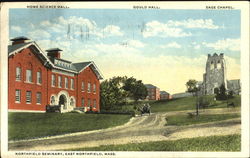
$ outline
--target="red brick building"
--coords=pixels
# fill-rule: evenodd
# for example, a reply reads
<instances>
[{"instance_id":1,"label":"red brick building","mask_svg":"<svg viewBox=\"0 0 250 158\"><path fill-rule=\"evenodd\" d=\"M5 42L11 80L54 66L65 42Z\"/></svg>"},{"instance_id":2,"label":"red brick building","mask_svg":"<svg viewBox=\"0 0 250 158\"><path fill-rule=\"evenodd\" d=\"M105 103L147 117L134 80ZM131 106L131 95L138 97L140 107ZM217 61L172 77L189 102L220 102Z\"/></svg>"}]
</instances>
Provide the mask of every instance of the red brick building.
<instances>
[{"instance_id":1,"label":"red brick building","mask_svg":"<svg viewBox=\"0 0 250 158\"><path fill-rule=\"evenodd\" d=\"M157 87L151 84L145 84L145 85L147 88L148 94L147 99L150 100L160 100L160 89Z\"/></svg>"},{"instance_id":2,"label":"red brick building","mask_svg":"<svg viewBox=\"0 0 250 158\"><path fill-rule=\"evenodd\" d=\"M171 96L168 92L164 91L160 91L160 100L164 100L171 99Z\"/></svg>"},{"instance_id":3,"label":"red brick building","mask_svg":"<svg viewBox=\"0 0 250 158\"><path fill-rule=\"evenodd\" d=\"M13 44L8 46L8 85L8 102L9 110L19 111L45 111L47 105L62 105L61 110L64 112L70 111L78 107L83 107L86 110L100 111L100 80L103 78L99 70L93 61L77 63L73 63L70 61L65 60L61 58L61 50L57 48L47 50L47 55L34 41L26 42L29 38L23 37L18 37L11 40Z\"/></svg>"}]
</instances>

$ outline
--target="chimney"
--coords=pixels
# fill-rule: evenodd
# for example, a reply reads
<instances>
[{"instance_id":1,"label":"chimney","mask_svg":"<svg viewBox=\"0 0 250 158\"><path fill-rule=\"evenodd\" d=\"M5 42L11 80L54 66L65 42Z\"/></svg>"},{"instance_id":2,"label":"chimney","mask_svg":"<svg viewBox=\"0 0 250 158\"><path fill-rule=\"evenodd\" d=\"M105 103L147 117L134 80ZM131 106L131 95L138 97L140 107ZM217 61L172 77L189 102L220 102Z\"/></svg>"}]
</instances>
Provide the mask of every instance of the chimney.
<instances>
[{"instance_id":1,"label":"chimney","mask_svg":"<svg viewBox=\"0 0 250 158\"><path fill-rule=\"evenodd\" d=\"M45 51L49 52L47 54L47 56L54 58L56 58L60 59L60 55L61 57L60 52L61 51L63 51L61 49L57 48L52 48Z\"/></svg>"},{"instance_id":2,"label":"chimney","mask_svg":"<svg viewBox=\"0 0 250 158\"><path fill-rule=\"evenodd\" d=\"M224 57L224 53L220 53L220 57Z\"/></svg>"},{"instance_id":3,"label":"chimney","mask_svg":"<svg viewBox=\"0 0 250 158\"><path fill-rule=\"evenodd\" d=\"M26 40L31 40L26 37L22 36L19 36L21 37L17 37L10 40L13 41L12 44L13 45L18 44L25 43Z\"/></svg>"}]
</instances>

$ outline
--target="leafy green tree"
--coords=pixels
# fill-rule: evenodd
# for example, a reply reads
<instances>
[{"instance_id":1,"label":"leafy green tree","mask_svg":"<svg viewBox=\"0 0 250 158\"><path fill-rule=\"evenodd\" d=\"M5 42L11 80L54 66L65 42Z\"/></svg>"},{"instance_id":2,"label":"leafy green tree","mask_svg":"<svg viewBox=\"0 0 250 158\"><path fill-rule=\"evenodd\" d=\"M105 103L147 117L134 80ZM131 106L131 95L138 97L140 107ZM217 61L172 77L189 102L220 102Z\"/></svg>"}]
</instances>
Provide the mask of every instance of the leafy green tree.
<instances>
[{"instance_id":1,"label":"leafy green tree","mask_svg":"<svg viewBox=\"0 0 250 158\"><path fill-rule=\"evenodd\" d=\"M194 80L195 79L190 79L187 83L186 81L187 92L189 92L193 94L193 97L198 90L199 90L197 86L198 81Z\"/></svg>"},{"instance_id":2,"label":"leafy green tree","mask_svg":"<svg viewBox=\"0 0 250 158\"><path fill-rule=\"evenodd\" d=\"M222 84L219 88L219 89L215 91L217 101L218 100L226 100L227 98L226 89L224 84Z\"/></svg>"},{"instance_id":3,"label":"leafy green tree","mask_svg":"<svg viewBox=\"0 0 250 158\"><path fill-rule=\"evenodd\" d=\"M135 100L136 102L140 99L145 99L147 95L147 89L144 85L141 80L136 80L136 79L132 77L128 78L127 76L121 77L117 76L119 77L114 77L108 80L106 80L102 82L100 87L101 93L100 95L101 99L101 109L109 110L117 108L121 105L125 105L126 104L126 100L127 98L131 98Z\"/></svg>"},{"instance_id":4,"label":"leafy green tree","mask_svg":"<svg viewBox=\"0 0 250 158\"><path fill-rule=\"evenodd\" d=\"M128 78L125 76L124 80L124 84L123 89L128 92L128 97L133 98L136 102L140 99L145 99L147 95L147 89L144 84L143 84L141 80L136 80L136 79L132 77Z\"/></svg>"},{"instance_id":5,"label":"leafy green tree","mask_svg":"<svg viewBox=\"0 0 250 158\"><path fill-rule=\"evenodd\" d=\"M125 95L122 89L121 90L123 79L122 77L113 77L112 79L106 80L101 83L100 87L101 95L100 93L101 101L101 108L107 110L113 109L114 108L118 105L121 105L124 101L125 103Z\"/></svg>"}]
</instances>

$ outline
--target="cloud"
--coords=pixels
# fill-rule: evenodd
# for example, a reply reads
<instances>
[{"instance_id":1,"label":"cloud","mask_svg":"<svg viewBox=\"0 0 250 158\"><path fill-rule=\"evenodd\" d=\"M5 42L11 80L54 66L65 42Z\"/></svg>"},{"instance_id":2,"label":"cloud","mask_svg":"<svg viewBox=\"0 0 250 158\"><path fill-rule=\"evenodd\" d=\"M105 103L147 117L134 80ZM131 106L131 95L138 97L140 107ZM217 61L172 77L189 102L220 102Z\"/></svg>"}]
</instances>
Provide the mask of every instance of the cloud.
<instances>
[{"instance_id":1,"label":"cloud","mask_svg":"<svg viewBox=\"0 0 250 158\"><path fill-rule=\"evenodd\" d=\"M128 45L133 47L140 48L145 47L145 44L138 40L131 40L127 41Z\"/></svg>"},{"instance_id":2,"label":"cloud","mask_svg":"<svg viewBox=\"0 0 250 158\"><path fill-rule=\"evenodd\" d=\"M188 19L186 20L179 21L175 21L169 20L167 23L167 25L170 27L178 27L180 26L186 28L192 28L209 29L217 29L220 27L216 25L215 26L213 20L211 19Z\"/></svg>"},{"instance_id":3,"label":"cloud","mask_svg":"<svg viewBox=\"0 0 250 158\"><path fill-rule=\"evenodd\" d=\"M226 62L226 69L227 73L226 71L227 78L228 80L235 79L240 79L240 74L241 76L240 71L241 73L240 68L240 64L236 61L237 60L233 58L228 56L225 56L224 58Z\"/></svg>"},{"instance_id":4,"label":"cloud","mask_svg":"<svg viewBox=\"0 0 250 158\"><path fill-rule=\"evenodd\" d=\"M181 48L182 46L176 42L173 42L169 43L165 45L161 46L161 48Z\"/></svg>"},{"instance_id":5,"label":"cloud","mask_svg":"<svg viewBox=\"0 0 250 158\"><path fill-rule=\"evenodd\" d=\"M11 30L15 31L16 32L20 33L22 29L20 28L22 27L16 26L11 26Z\"/></svg>"},{"instance_id":6,"label":"cloud","mask_svg":"<svg viewBox=\"0 0 250 158\"><path fill-rule=\"evenodd\" d=\"M192 33L190 32L185 32L183 29L183 28L188 29L216 29L220 28L219 26L215 25L212 19L189 19L185 20L177 21L170 20L165 23L162 23L158 21L153 21L146 23L145 27L143 30L143 35L145 38L148 37L158 36L159 37L183 37L192 36Z\"/></svg>"},{"instance_id":7,"label":"cloud","mask_svg":"<svg viewBox=\"0 0 250 158\"><path fill-rule=\"evenodd\" d=\"M57 33L58 35L62 34L66 34L68 39L83 38L91 38L89 37L104 38L114 36L123 36L124 34L121 30L119 26L113 25L108 25L103 28L97 26L96 22L92 20L81 17L71 16L69 18L65 18L61 16L51 21L45 20L47 21L42 21L40 24L41 29L46 30L47 30L52 33Z\"/></svg>"},{"instance_id":8,"label":"cloud","mask_svg":"<svg viewBox=\"0 0 250 158\"><path fill-rule=\"evenodd\" d=\"M196 45L195 44L194 49L200 49L200 45Z\"/></svg>"},{"instance_id":9,"label":"cloud","mask_svg":"<svg viewBox=\"0 0 250 158\"><path fill-rule=\"evenodd\" d=\"M216 50L225 50L236 51L240 51L240 39L232 39L226 38L228 39L218 40L218 41L214 43L210 43L204 42L202 44L207 47L212 48L214 48Z\"/></svg>"},{"instance_id":10,"label":"cloud","mask_svg":"<svg viewBox=\"0 0 250 158\"><path fill-rule=\"evenodd\" d=\"M169 27L168 24L161 23L157 21L154 21L150 22L145 25L145 29L143 31L143 35L145 38L154 36L163 37L183 37L189 36L193 35L189 32L184 32L181 28L177 28Z\"/></svg>"},{"instance_id":11,"label":"cloud","mask_svg":"<svg viewBox=\"0 0 250 158\"><path fill-rule=\"evenodd\" d=\"M113 25L107 25L103 30L106 36L123 36L124 33L121 32L120 27Z\"/></svg>"},{"instance_id":12,"label":"cloud","mask_svg":"<svg viewBox=\"0 0 250 158\"><path fill-rule=\"evenodd\" d=\"M47 32L47 31L40 29L36 29L38 30L35 30L28 32L28 36L32 39L47 39L51 37L50 33Z\"/></svg>"}]
</instances>

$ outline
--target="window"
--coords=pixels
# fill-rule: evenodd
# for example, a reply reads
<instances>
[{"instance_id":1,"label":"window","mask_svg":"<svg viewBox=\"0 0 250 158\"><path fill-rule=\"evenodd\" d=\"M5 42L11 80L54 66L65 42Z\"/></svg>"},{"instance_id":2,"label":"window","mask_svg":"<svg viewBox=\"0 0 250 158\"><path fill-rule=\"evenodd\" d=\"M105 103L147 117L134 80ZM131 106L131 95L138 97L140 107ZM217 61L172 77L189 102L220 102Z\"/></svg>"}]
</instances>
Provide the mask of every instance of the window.
<instances>
[{"instance_id":1,"label":"window","mask_svg":"<svg viewBox=\"0 0 250 158\"><path fill-rule=\"evenodd\" d=\"M82 98L81 101L81 105L84 106L84 98Z\"/></svg>"},{"instance_id":2,"label":"window","mask_svg":"<svg viewBox=\"0 0 250 158\"><path fill-rule=\"evenodd\" d=\"M89 98L88 100L88 108L90 108L91 104L91 100Z\"/></svg>"},{"instance_id":3,"label":"window","mask_svg":"<svg viewBox=\"0 0 250 158\"><path fill-rule=\"evenodd\" d=\"M65 88L68 89L68 78L66 76L65 81Z\"/></svg>"},{"instance_id":4,"label":"window","mask_svg":"<svg viewBox=\"0 0 250 158\"><path fill-rule=\"evenodd\" d=\"M37 104L41 104L41 92L37 92L36 95L36 102Z\"/></svg>"},{"instance_id":5,"label":"window","mask_svg":"<svg viewBox=\"0 0 250 158\"><path fill-rule=\"evenodd\" d=\"M84 91L84 81L82 81L81 88L82 91Z\"/></svg>"},{"instance_id":6,"label":"window","mask_svg":"<svg viewBox=\"0 0 250 158\"><path fill-rule=\"evenodd\" d=\"M52 87L55 87L56 83L55 75L53 73L52 75L52 82L51 83Z\"/></svg>"},{"instance_id":7,"label":"window","mask_svg":"<svg viewBox=\"0 0 250 158\"><path fill-rule=\"evenodd\" d=\"M55 103L55 96L52 96L51 99L50 103L52 104L50 105L54 105Z\"/></svg>"},{"instance_id":8,"label":"window","mask_svg":"<svg viewBox=\"0 0 250 158\"><path fill-rule=\"evenodd\" d=\"M71 89L74 89L74 79L71 79Z\"/></svg>"},{"instance_id":9,"label":"window","mask_svg":"<svg viewBox=\"0 0 250 158\"><path fill-rule=\"evenodd\" d=\"M21 67L16 67L16 81L20 81L21 79Z\"/></svg>"},{"instance_id":10,"label":"window","mask_svg":"<svg viewBox=\"0 0 250 158\"><path fill-rule=\"evenodd\" d=\"M93 107L96 108L96 100L94 98L93 103Z\"/></svg>"},{"instance_id":11,"label":"window","mask_svg":"<svg viewBox=\"0 0 250 158\"><path fill-rule=\"evenodd\" d=\"M21 101L21 90L16 90L15 93L15 101L16 103L20 103Z\"/></svg>"},{"instance_id":12,"label":"window","mask_svg":"<svg viewBox=\"0 0 250 158\"><path fill-rule=\"evenodd\" d=\"M88 92L91 92L91 85L89 81L88 84Z\"/></svg>"},{"instance_id":13,"label":"window","mask_svg":"<svg viewBox=\"0 0 250 158\"><path fill-rule=\"evenodd\" d=\"M73 106L74 106L74 99L72 97L70 100L70 105Z\"/></svg>"},{"instance_id":14,"label":"window","mask_svg":"<svg viewBox=\"0 0 250 158\"><path fill-rule=\"evenodd\" d=\"M210 67L210 70L214 69L214 64L212 60Z\"/></svg>"},{"instance_id":15,"label":"window","mask_svg":"<svg viewBox=\"0 0 250 158\"><path fill-rule=\"evenodd\" d=\"M26 103L31 103L31 95L32 97L31 91L26 91Z\"/></svg>"},{"instance_id":16,"label":"window","mask_svg":"<svg viewBox=\"0 0 250 158\"><path fill-rule=\"evenodd\" d=\"M217 63L217 68L220 69L221 69L221 64L219 60Z\"/></svg>"},{"instance_id":17,"label":"window","mask_svg":"<svg viewBox=\"0 0 250 158\"><path fill-rule=\"evenodd\" d=\"M26 81L28 82L32 82L32 70L28 69L26 71Z\"/></svg>"},{"instance_id":18,"label":"window","mask_svg":"<svg viewBox=\"0 0 250 158\"><path fill-rule=\"evenodd\" d=\"M37 73L37 83L40 84L42 83L41 72L39 70Z\"/></svg>"},{"instance_id":19,"label":"window","mask_svg":"<svg viewBox=\"0 0 250 158\"><path fill-rule=\"evenodd\" d=\"M60 87L61 89L62 85L62 77L60 76L58 76L58 87Z\"/></svg>"},{"instance_id":20,"label":"window","mask_svg":"<svg viewBox=\"0 0 250 158\"><path fill-rule=\"evenodd\" d=\"M96 84L93 84L93 92L96 93Z\"/></svg>"}]
</instances>

